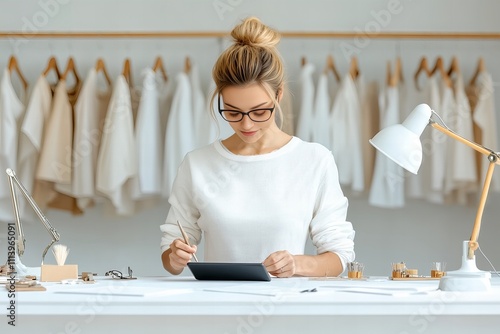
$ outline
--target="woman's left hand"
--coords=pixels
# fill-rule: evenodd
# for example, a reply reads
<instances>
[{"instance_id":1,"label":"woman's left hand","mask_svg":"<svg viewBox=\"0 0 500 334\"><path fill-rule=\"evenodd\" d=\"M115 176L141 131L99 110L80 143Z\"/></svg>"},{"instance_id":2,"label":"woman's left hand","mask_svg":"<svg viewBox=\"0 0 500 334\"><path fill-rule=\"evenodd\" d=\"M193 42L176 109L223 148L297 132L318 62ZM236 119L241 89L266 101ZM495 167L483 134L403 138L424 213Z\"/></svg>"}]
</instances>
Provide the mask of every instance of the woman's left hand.
<instances>
[{"instance_id":1,"label":"woman's left hand","mask_svg":"<svg viewBox=\"0 0 500 334\"><path fill-rule=\"evenodd\" d=\"M265 259L263 263L269 273L277 277L290 277L294 275L296 270L295 260L294 256L285 250L286 251L278 251L271 254Z\"/></svg>"}]
</instances>

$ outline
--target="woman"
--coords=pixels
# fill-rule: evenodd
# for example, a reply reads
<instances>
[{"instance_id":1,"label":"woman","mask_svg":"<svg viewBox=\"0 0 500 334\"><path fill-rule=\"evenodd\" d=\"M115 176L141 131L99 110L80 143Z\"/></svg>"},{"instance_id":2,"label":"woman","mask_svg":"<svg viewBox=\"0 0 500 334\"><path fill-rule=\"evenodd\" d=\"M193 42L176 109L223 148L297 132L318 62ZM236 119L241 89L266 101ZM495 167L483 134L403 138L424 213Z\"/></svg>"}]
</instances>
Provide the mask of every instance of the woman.
<instances>
[{"instance_id":1,"label":"woman","mask_svg":"<svg viewBox=\"0 0 500 334\"><path fill-rule=\"evenodd\" d=\"M276 121L283 118L279 104L284 94L284 73L282 60L276 48L279 38L278 33L260 22L257 18L247 18L231 32L235 43L220 55L213 69L213 78L217 87L211 101L218 104L220 115L232 126L234 134L228 138L189 153L181 164L169 200L171 207L165 223L161 227L163 234L161 246L163 267L172 274L179 274L191 259L203 234L205 239L205 260L216 262L262 262L270 274L280 277L303 276L336 276L342 273L347 263L354 260L353 240L354 232L351 223L346 221L348 202L340 188L337 169L331 152L319 144L305 142L282 131ZM308 233L317 249L317 255L303 255ZM182 224L194 245L189 247L180 237L177 220Z\"/></svg>"}]
</instances>

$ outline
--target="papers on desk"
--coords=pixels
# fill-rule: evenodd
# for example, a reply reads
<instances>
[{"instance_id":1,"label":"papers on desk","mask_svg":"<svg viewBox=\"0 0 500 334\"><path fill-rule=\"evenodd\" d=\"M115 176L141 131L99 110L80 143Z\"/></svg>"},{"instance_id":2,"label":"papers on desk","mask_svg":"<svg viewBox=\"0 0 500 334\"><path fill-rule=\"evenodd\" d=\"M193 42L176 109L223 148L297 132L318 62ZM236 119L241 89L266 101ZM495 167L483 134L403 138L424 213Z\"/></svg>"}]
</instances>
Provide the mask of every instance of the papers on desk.
<instances>
[{"instance_id":1,"label":"papers on desk","mask_svg":"<svg viewBox=\"0 0 500 334\"><path fill-rule=\"evenodd\" d=\"M328 286L323 286L320 288L335 288L339 292L346 292L357 293L372 294L394 296L406 296L418 294L424 294L432 292L437 291L436 287L425 286L419 287L368 287L357 287L335 286L330 285Z\"/></svg>"},{"instance_id":2,"label":"papers on desk","mask_svg":"<svg viewBox=\"0 0 500 334\"><path fill-rule=\"evenodd\" d=\"M268 296L273 297L277 296L292 295L299 294L305 292L309 290L302 290L298 288L282 287L277 286L251 285L244 285L226 286L228 287L209 288L203 289L203 291L225 293L227 293L253 295Z\"/></svg>"},{"instance_id":3,"label":"papers on desk","mask_svg":"<svg viewBox=\"0 0 500 334\"><path fill-rule=\"evenodd\" d=\"M75 294L98 295L105 296L109 295L114 296L137 297L156 297L182 294L189 293L193 291L193 289L170 289L150 287L126 286L119 287L107 286L101 287L73 288L65 290L57 291L54 293L63 294Z\"/></svg>"}]
</instances>

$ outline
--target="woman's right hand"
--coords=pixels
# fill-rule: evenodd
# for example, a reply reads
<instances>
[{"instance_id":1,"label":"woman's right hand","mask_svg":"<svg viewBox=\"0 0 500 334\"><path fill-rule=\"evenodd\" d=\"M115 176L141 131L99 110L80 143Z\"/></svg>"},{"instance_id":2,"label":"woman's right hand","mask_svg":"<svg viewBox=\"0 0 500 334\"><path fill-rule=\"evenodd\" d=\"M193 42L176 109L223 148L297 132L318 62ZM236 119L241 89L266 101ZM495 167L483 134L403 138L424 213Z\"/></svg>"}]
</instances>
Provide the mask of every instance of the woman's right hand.
<instances>
[{"instance_id":1,"label":"woman's right hand","mask_svg":"<svg viewBox=\"0 0 500 334\"><path fill-rule=\"evenodd\" d=\"M178 271L182 271L186 267L188 262L192 259L193 255L197 250L197 245L190 246L185 243L182 239L175 239L170 245L171 251L169 255L170 265L174 270Z\"/></svg>"}]
</instances>

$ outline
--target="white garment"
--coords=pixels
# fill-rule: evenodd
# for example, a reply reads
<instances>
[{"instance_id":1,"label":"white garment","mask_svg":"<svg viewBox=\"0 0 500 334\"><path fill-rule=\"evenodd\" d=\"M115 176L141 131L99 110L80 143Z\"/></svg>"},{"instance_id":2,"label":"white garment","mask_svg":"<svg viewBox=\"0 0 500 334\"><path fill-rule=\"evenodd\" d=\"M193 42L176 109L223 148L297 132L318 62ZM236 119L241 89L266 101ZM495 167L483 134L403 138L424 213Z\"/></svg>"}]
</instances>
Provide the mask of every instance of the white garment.
<instances>
[{"instance_id":1,"label":"white garment","mask_svg":"<svg viewBox=\"0 0 500 334\"><path fill-rule=\"evenodd\" d=\"M17 95L12 85L10 73L8 69L4 69L0 84L0 221L11 221L13 218L13 212L10 192L10 188L7 175L5 173L6 168L10 168L16 171L17 165L17 152L19 136L19 124L25 110L25 107Z\"/></svg>"},{"instance_id":2,"label":"white garment","mask_svg":"<svg viewBox=\"0 0 500 334\"><path fill-rule=\"evenodd\" d=\"M194 127L192 101L192 93L189 78L183 71L177 75L177 85L169 115L165 139L163 173L163 185L162 193L164 197L168 197L179 166L186 153L192 150L196 147L196 139L194 131Z\"/></svg>"},{"instance_id":3,"label":"white garment","mask_svg":"<svg viewBox=\"0 0 500 334\"><path fill-rule=\"evenodd\" d=\"M339 185L338 173L333 156L326 148L315 143L307 143L294 136L291 141L281 148L268 154L246 156L236 155L227 150L220 141L189 153L181 165L169 201L171 205L166 221L161 227L163 234L161 245L162 252L168 249L171 242L180 236L176 221L180 222L193 242L199 244L203 233L205 240L205 260L225 262L261 262L271 253L280 250L287 250L293 254L304 254L305 243L309 233L319 254L329 251L339 254L343 267L354 258L354 231L350 222L346 221L348 202Z\"/></svg>"},{"instance_id":4,"label":"white garment","mask_svg":"<svg viewBox=\"0 0 500 334\"><path fill-rule=\"evenodd\" d=\"M193 121L195 140L196 138L196 147L201 147L209 144L215 139L212 126L213 120L210 116L206 103L206 98L201 88L198 66L193 64L190 71L189 76L192 94Z\"/></svg>"},{"instance_id":5,"label":"white garment","mask_svg":"<svg viewBox=\"0 0 500 334\"><path fill-rule=\"evenodd\" d=\"M73 131L73 110L69 100L66 84L65 80L60 80L55 90L52 108L45 130L45 134L39 159L36 175L37 179L52 182L61 189L66 190L64 192L69 193L71 188L72 171Z\"/></svg>"},{"instance_id":6,"label":"white garment","mask_svg":"<svg viewBox=\"0 0 500 334\"><path fill-rule=\"evenodd\" d=\"M30 98L22 124L19 139L19 146L18 167L16 172L19 179L22 182L28 193L32 194L34 189L35 175L44 136L44 130L49 118L53 99L51 86L44 75L40 75L36 82L32 92ZM32 211L30 206L29 211L25 210L27 204L21 196L19 199L20 210L23 217L31 216Z\"/></svg>"},{"instance_id":7,"label":"white garment","mask_svg":"<svg viewBox=\"0 0 500 334\"><path fill-rule=\"evenodd\" d=\"M467 204L467 195L476 193L477 189L477 177L475 151L466 145L449 137L448 144L449 160L447 161L448 165L445 181L445 187L444 191L447 196L447 202L453 201L463 205ZM474 140L472 114L469 101L465 92L465 87L462 75L459 72L454 82L455 109L448 125L452 130L460 136L472 141Z\"/></svg>"},{"instance_id":8,"label":"white garment","mask_svg":"<svg viewBox=\"0 0 500 334\"><path fill-rule=\"evenodd\" d=\"M104 196L110 199L118 215L129 215L134 213L134 204L131 186L131 180L137 173L137 156L135 146L134 137L133 116L131 103L130 88L124 76L120 75L116 81L106 115L103 134L97 162L96 185L96 190L100 191Z\"/></svg>"},{"instance_id":9,"label":"white garment","mask_svg":"<svg viewBox=\"0 0 500 334\"><path fill-rule=\"evenodd\" d=\"M96 180L97 158L103 131L103 123L106 116L106 111L109 101L111 93L111 88L106 91L101 91L98 84L98 75L95 68L91 68L88 73L74 107L74 131L73 154L73 164L71 190L67 193L76 198L78 207L83 210L91 205L93 200L96 196L95 186Z\"/></svg>"},{"instance_id":10,"label":"white garment","mask_svg":"<svg viewBox=\"0 0 500 334\"><path fill-rule=\"evenodd\" d=\"M302 67L300 75L300 105L299 114L297 119L296 132L295 130L296 136L306 141L312 141L312 136L314 120L313 121L314 113L314 88L313 75L315 68L313 64L307 63Z\"/></svg>"},{"instance_id":11,"label":"white garment","mask_svg":"<svg viewBox=\"0 0 500 334\"><path fill-rule=\"evenodd\" d=\"M436 197L441 198L441 192L431 191L432 157L432 141L431 136L433 131L438 131L428 127L423 132L420 138L422 145L422 163L416 175L408 175L406 182L406 195L410 198L427 199ZM441 101L437 79L434 77L426 77L426 82L419 91L416 86L412 85L413 89L407 91L406 106L401 114L401 118L404 119L413 111L416 106L422 103L428 104L433 110L437 111L440 109Z\"/></svg>"},{"instance_id":12,"label":"white garment","mask_svg":"<svg viewBox=\"0 0 500 334\"><path fill-rule=\"evenodd\" d=\"M139 199L161 194L162 171L163 155L163 145L161 135L161 126L159 108L159 84L157 81L155 73L152 69L148 68L143 71L144 76L140 101L138 108L135 126L135 144L136 148L138 169L136 177L134 179L134 189L133 191L134 199Z\"/></svg>"},{"instance_id":13,"label":"white garment","mask_svg":"<svg viewBox=\"0 0 500 334\"><path fill-rule=\"evenodd\" d=\"M355 84L350 74L347 74L342 81L333 105L330 120L331 141L332 152L336 159L339 172L340 183L343 185L350 185L353 191L361 193L364 189L364 166L362 153L361 136L360 109L360 101Z\"/></svg>"},{"instance_id":14,"label":"white garment","mask_svg":"<svg viewBox=\"0 0 500 334\"><path fill-rule=\"evenodd\" d=\"M438 204L444 203L445 183L446 174L451 172L449 159L450 157L451 151L449 150L451 138L437 130L433 130L431 133L431 186L429 194L427 194L426 199L431 202ZM451 129L453 115L456 109L456 105L454 95L452 88L441 82L441 86L440 103L439 107L433 108L436 112Z\"/></svg>"},{"instance_id":15,"label":"white garment","mask_svg":"<svg viewBox=\"0 0 500 334\"><path fill-rule=\"evenodd\" d=\"M329 123L331 106L330 105L330 99L328 85L328 77L326 73L322 73L319 78L317 83L315 100L314 105L314 116L312 128L312 141L316 142L321 144L331 150L331 144Z\"/></svg>"},{"instance_id":16,"label":"white garment","mask_svg":"<svg viewBox=\"0 0 500 334\"><path fill-rule=\"evenodd\" d=\"M404 175L403 168L377 150L374 171L369 197L369 203L374 206L388 208L394 208L403 207L405 203L404 191L405 191ZM392 125L400 123L400 119L399 115L400 111L399 87L386 87L381 93L379 100L380 120L380 125L382 129Z\"/></svg>"},{"instance_id":17,"label":"white garment","mask_svg":"<svg viewBox=\"0 0 500 334\"><path fill-rule=\"evenodd\" d=\"M478 100L473 112L473 120L481 129L481 141L482 145L496 152L500 152L500 147L498 146L497 129L494 90L493 82L491 74L487 72L481 72L476 79L476 86L478 90ZM490 191L500 192L500 177L499 166L496 167L490 187ZM481 183L484 182L486 173L489 163L486 157L481 156Z\"/></svg>"}]
</instances>

